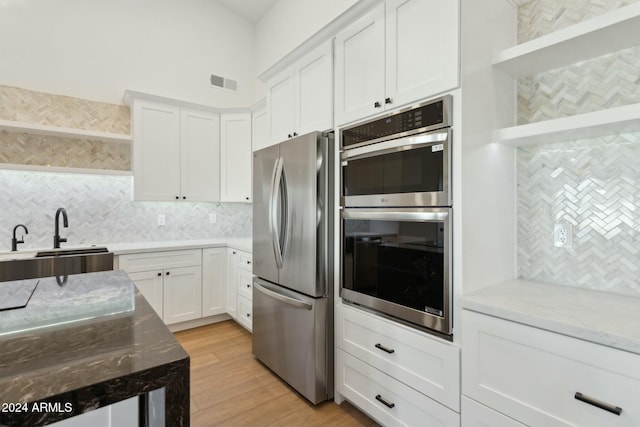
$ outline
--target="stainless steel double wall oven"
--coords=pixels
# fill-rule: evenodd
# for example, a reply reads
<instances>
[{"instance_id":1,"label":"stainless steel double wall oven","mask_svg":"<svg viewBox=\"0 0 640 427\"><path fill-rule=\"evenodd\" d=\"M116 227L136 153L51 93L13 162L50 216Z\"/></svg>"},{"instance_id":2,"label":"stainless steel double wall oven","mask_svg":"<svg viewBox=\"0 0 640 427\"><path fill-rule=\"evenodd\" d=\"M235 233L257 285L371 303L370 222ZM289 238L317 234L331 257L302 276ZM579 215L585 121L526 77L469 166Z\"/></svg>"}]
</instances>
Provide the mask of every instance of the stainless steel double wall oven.
<instances>
[{"instance_id":1,"label":"stainless steel double wall oven","mask_svg":"<svg viewBox=\"0 0 640 427\"><path fill-rule=\"evenodd\" d=\"M451 338L452 324L452 282L451 277L452 253L451 140L451 95L399 110L379 118L345 128L340 130L341 162L341 296L344 302L365 307L447 338Z\"/></svg>"}]
</instances>

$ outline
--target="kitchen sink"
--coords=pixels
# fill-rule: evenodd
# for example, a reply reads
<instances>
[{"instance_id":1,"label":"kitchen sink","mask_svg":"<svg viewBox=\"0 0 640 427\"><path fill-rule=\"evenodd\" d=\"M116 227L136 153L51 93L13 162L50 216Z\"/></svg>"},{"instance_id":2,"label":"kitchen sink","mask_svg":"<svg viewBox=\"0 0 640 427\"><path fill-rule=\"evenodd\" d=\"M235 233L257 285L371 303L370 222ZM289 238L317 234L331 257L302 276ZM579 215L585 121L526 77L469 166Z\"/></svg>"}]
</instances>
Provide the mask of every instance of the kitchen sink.
<instances>
[{"instance_id":1,"label":"kitchen sink","mask_svg":"<svg viewBox=\"0 0 640 427\"><path fill-rule=\"evenodd\" d=\"M113 254L105 247L92 247L82 248L57 249L44 251L15 254L6 254L0 257L0 282L46 277L63 276L75 274L111 270L113 269Z\"/></svg>"}]
</instances>

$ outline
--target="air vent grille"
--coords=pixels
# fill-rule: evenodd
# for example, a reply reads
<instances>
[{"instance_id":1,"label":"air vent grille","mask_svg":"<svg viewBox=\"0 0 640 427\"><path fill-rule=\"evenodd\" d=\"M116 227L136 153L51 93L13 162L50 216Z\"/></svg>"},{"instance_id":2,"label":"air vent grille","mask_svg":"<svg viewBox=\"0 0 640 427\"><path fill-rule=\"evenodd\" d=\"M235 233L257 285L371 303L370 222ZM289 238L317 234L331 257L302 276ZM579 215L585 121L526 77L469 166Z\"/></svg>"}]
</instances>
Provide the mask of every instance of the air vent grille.
<instances>
[{"instance_id":1,"label":"air vent grille","mask_svg":"<svg viewBox=\"0 0 640 427\"><path fill-rule=\"evenodd\" d=\"M212 74L210 77L210 85L213 87L217 87L229 90L234 92L238 90L238 82L234 80L220 76Z\"/></svg>"}]
</instances>

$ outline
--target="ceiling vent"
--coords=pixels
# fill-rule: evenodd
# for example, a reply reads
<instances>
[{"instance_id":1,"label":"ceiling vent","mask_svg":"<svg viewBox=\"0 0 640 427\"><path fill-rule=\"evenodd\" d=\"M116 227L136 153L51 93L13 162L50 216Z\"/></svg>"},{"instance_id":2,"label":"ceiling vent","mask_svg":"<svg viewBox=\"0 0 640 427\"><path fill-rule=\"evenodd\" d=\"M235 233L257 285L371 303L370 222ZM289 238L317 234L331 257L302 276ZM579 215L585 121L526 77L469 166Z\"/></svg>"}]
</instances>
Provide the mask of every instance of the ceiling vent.
<instances>
[{"instance_id":1,"label":"ceiling vent","mask_svg":"<svg viewBox=\"0 0 640 427\"><path fill-rule=\"evenodd\" d=\"M234 80L220 76L212 74L210 77L210 85L213 87L217 87L228 90L236 92L238 89L238 82Z\"/></svg>"}]
</instances>

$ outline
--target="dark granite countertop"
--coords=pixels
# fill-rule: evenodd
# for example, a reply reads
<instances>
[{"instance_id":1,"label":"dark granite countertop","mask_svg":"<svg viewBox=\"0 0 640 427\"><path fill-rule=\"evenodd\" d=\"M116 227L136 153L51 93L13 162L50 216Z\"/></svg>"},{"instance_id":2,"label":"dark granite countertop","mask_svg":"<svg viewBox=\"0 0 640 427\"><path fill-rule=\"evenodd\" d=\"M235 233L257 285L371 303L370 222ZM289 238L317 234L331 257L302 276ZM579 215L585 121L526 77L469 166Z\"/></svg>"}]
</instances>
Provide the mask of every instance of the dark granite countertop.
<instances>
[{"instance_id":1,"label":"dark granite countertop","mask_svg":"<svg viewBox=\"0 0 640 427\"><path fill-rule=\"evenodd\" d=\"M166 395L166 425L176 426L189 425L189 356L123 271L108 271L68 276L65 286L59 286L55 278L34 279L40 281L25 309L0 311L0 404L29 403L28 408L35 402L59 402L62 408L73 408L68 412L19 412L0 409L0 426L29 425L43 425L164 387ZM17 327L20 316L24 319L23 327ZM50 320L43 324L43 316Z\"/></svg>"}]
</instances>

